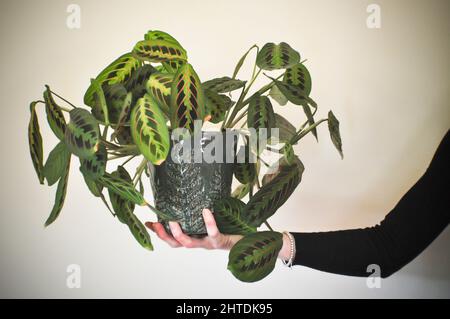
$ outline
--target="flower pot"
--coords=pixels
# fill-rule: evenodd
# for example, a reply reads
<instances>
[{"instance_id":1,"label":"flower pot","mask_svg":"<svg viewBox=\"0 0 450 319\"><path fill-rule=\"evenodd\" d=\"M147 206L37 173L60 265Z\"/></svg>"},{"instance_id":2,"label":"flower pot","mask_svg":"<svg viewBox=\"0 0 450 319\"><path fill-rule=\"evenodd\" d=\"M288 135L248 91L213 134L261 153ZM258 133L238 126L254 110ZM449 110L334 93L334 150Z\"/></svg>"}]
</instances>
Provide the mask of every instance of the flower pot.
<instances>
[{"instance_id":1,"label":"flower pot","mask_svg":"<svg viewBox=\"0 0 450 319\"><path fill-rule=\"evenodd\" d=\"M170 212L179 217L179 222L184 233L200 237L206 235L206 230L202 214L203 208L212 208L215 201L231 195L231 188L233 173L235 148L237 138L232 138L223 132L203 132L171 145L170 152L166 160L160 165L155 167L153 188L155 197L155 205L158 210ZM216 152L212 152L215 156L215 161L211 163L211 147L216 138L222 138L223 142L220 148L224 150L221 155L218 147ZM169 233L168 223L161 221ZM188 146L185 141L191 141L188 150L182 148ZM194 159L198 154L202 154L201 158ZM190 155L191 159L182 158ZM227 159L234 159L227 164Z\"/></svg>"}]
</instances>

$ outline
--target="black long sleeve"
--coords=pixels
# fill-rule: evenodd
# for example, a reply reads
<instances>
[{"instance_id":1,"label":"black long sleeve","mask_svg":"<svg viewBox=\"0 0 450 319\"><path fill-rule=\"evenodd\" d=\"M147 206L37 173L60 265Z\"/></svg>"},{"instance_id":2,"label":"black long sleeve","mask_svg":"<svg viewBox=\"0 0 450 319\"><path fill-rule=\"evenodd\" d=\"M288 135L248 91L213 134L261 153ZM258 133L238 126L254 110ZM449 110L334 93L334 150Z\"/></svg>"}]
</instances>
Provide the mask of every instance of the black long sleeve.
<instances>
[{"instance_id":1,"label":"black long sleeve","mask_svg":"<svg viewBox=\"0 0 450 319\"><path fill-rule=\"evenodd\" d=\"M438 148L431 163L425 173L417 182L401 199L395 207L380 224L370 228L314 233L292 233L296 243L296 253L294 265L301 265L328 272L353 276L368 276L367 266L371 264L379 264L382 278L388 277L411 261L423 251L447 226L450 220L450 175L449 171L450 161L450 131L448 131Z\"/></svg>"}]
</instances>

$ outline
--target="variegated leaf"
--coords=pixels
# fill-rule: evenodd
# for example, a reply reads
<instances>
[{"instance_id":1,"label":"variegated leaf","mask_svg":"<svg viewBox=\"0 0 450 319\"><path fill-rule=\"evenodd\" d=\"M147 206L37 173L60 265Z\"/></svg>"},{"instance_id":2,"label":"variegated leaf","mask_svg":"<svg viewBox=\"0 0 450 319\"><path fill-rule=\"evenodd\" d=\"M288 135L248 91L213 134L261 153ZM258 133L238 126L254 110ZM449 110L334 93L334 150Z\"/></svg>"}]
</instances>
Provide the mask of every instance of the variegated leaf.
<instances>
[{"instance_id":1,"label":"variegated leaf","mask_svg":"<svg viewBox=\"0 0 450 319\"><path fill-rule=\"evenodd\" d=\"M338 151L342 159L343 159L342 141L341 139L339 127L339 122L335 116L334 115L332 111L329 111L328 116L328 126L330 134L331 139L334 145Z\"/></svg>"},{"instance_id":2,"label":"variegated leaf","mask_svg":"<svg viewBox=\"0 0 450 319\"><path fill-rule=\"evenodd\" d=\"M71 155L66 146L64 142L59 142L50 153L45 164L43 172L49 186L55 184L64 174L67 167L67 163L69 160Z\"/></svg>"},{"instance_id":3,"label":"variegated leaf","mask_svg":"<svg viewBox=\"0 0 450 319\"><path fill-rule=\"evenodd\" d=\"M151 95L155 99L162 110L165 114L169 114L169 110L171 89L172 83L175 74L167 73L153 73L149 79L146 83L146 87L147 93Z\"/></svg>"},{"instance_id":4,"label":"variegated leaf","mask_svg":"<svg viewBox=\"0 0 450 319\"><path fill-rule=\"evenodd\" d=\"M46 86L46 90L44 92L45 110L46 108L47 119L50 127L54 133L60 140L64 140L65 129L66 127L66 122L63 114L59 105L55 102L51 92L49 86Z\"/></svg>"},{"instance_id":5,"label":"variegated leaf","mask_svg":"<svg viewBox=\"0 0 450 319\"><path fill-rule=\"evenodd\" d=\"M98 182L87 175L86 174L82 174L86 184L92 195L93 195L96 197L100 197L104 196L102 194L103 185Z\"/></svg>"},{"instance_id":6,"label":"variegated leaf","mask_svg":"<svg viewBox=\"0 0 450 319\"><path fill-rule=\"evenodd\" d=\"M113 175L105 172L103 176L99 177L98 180L104 187L108 188L109 191L114 193L126 200L131 202L137 205L142 206L146 205L146 202L144 198L135 188L132 183L119 177Z\"/></svg>"},{"instance_id":7,"label":"variegated leaf","mask_svg":"<svg viewBox=\"0 0 450 319\"><path fill-rule=\"evenodd\" d=\"M133 50L133 55L138 59L145 61L154 62L154 63L170 61L171 60L178 60L187 61L187 56L186 51L178 44L171 41L154 39L139 41L135 46Z\"/></svg>"},{"instance_id":8,"label":"variegated leaf","mask_svg":"<svg viewBox=\"0 0 450 319\"><path fill-rule=\"evenodd\" d=\"M120 84L107 85L103 85L103 90L105 102L107 106L107 110L108 114L109 122L116 125L119 121L120 114L126 105L131 105L131 94L128 94L126 89L124 85L119 83ZM94 105L92 109L92 113L96 119L102 122L105 122L104 109L102 105L101 99L97 93L94 93Z\"/></svg>"},{"instance_id":9,"label":"variegated leaf","mask_svg":"<svg viewBox=\"0 0 450 319\"><path fill-rule=\"evenodd\" d=\"M258 67L264 70L271 70L288 68L300 62L300 54L289 46L286 42L282 42L278 44L270 43L265 44L260 51L257 56L256 63Z\"/></svg>"},{"instance_id":10,"label":"variegated leaf","mask_svg":"<svg viewBox=\"0 0 450 319\"><path fill-rule=\"evenodd\" d=\"M130 78L125 85L127 91L132 93L133 96L131 105L134 106L137 100L145 95L146 91L146 84L152 74L158 72L153 66L149 64L145 64L137 69L133 72Z\"/></svg>"},{"instance_id":11,"label":"variegated leaf","mask_svg":"<svg viewBox=\"0 0 450 319\"><path fill-rule=\"evenodd\" d=\"M283 205L291 195L300 182L301 180L301 175L303 171L303 167L298 167L297 163L292 165L280 166L280 172L270 182L260 188L248 202L244 214L246 223L257 228L265 221L275 213L277 209Z\"/></svg>"},{"instance_id":12,"label":"variegated leaf","mask_svg":"<svg viewBox=\"0 0 450 319\"><path fill-rule=\"evenodd\" d=\"M170 42L172 42L176 44L182 48L181 44L172 36L169 34L163 31L157 30L150 30L145 34L144 39L147 40L164 40ZM183 49L185 52L184 48Z\"/></svg>"},{"instance_id":13,"label":"variegated leaf","mask_svg":"<svg viewBox=\"0 0 450 319\"><path fill-rule=\"evenodd\" d=\"M121 222L126 223L126 218L125 220L123 213L127 207L133 212L135 208L135 202L128 199L120 195L115 192L109 187L108 191L110 199L113 209L117 215L118 218ZM132 186L132 178L123 166L118 166L116 171L112 172L111 176L117 179L120 179Z\"/></svg>"},{"instance_id":14,"label":"variegated leaf","mask_svg":"<svg viewBox=\"0 0 450 319\"><path fill-rule=\"evenodd\" d=\"M126 127L122 127L117 133L115 137L120 145L130 145L134 143L133 140L131 132L131 128L128 126L124 126Z\"/></svg>"},{"instance_id":15,"label":"variegated leaf","mask_svg":"<svg viewBox=\"0 0 450 319\"><path fill-rule=\"evenodd\" d=\"M292 103L298 105L303 105L307 103L311 103L313 101L305 94L306 93L299 88L301 87L296 86L280 81L277 80L273 78L269 77L269 78L273 80L275 84L283 95Z\"/></svg>"},{"instance_id":16,"label":"variegated leaf","mask_svg":"<svg viewBox=\"0 0 450 319\"><path fill-rule=\"evenodd\" d=\"M215 203L213 209L214 213L214 217L216 221L218 227L221 233L226 234L236 234L243 235L255 232L256 228L248 225L242 220L241 215L243 212L245 207L245 203L238 199L231 197L219 200Z\"/></svg>"},{"instance_id":17,"label":"variegated leaf","mask_svg":"<svg viewBox=\"0 0 450 319\"><path fill-rule=\"evenodd\" d=\"M40 184L44 184L43 161L43 143L36 111L36 106L37 102L32 102L30 105L30 119L28 127L28 138L30 155L32 160L33 165L39 180Z\"/></svg>"},{"instance_id":18,"label":"variegated leaf","mask_svg":"<svg viewBox=\"0 0 450 319\"><path fill-rule=\"evenodd\" d=\"M283 106L287 104L288 100L281 92L277 86L276 85L272 86L272 87L269 92L269 96L275 100L279 105Z\"/></svg>"},{"instance_id":19,"label":"variegated leaf","mask_svg":"<svg viewBox=\"0 0 450 319\"><path fill-rule=\"evenodd\" d=\"M300 90L304 92L306 96L309 96L312 88L312 82L310 74L308 70L303 63L299 63L287 69L285 73L282 81L290 85L299 86Z\"/></svg>"},{"instance_id":20,"label":"variegated leaf","mask_svg":"<svg viewBox=\"0 0 450 319\"><path fill-rule=\"evenodd\" d=\"M165 117L155 100L150 95L146 94L145 96L138 100L131 114L131 131L134 142L144 157L154 164L157 165L161 164L166 158L168 154L170 145L170 139Z\"/></svg>"},{"instance_id":21,"label":"variegated leaf","mask_svg":"<svg viewBox=\"0 0 450 319\"><path fill-rule=\"evenodd\" d=\"M280 142L286 142L290 141L292 137L296 134L296 129L293 124L292 124L285 118L279 114L275 112L275 122L274 127L279 129L278 134L279 134L278 138Z\"/></svg>"},{"instance_id":22,"label":"variegated leaf","mask_svg":"<svg viewBox=\"0 0 450 319\"><path fill-rule=\"evenodd\" d=\"M81 158L91 158L96 152L98 150L100 138L100 133L98 123L91 113L84 109L78 108L70 111L70 121L66 129L65 136L65 140L68 150L72 153Z\"/></svg>"},{"instance_id":23,"label":"variegated leaf","mask_svg":"<svg viewBox=\"0 0 450 319\"><path fill-rule=\"evenodd\" d=\"M267 128L267 138L270 138L271 134L271 130L275 124L275 117L272 105L269 98L267 96L263 96L257 93L251 99L249 105L247 119L247 126L250 128L254 128L258 133L261 128Z\"/></svg>"},{"instance_id":24,"label":"variegated leaf","mask_svg":"<svg viewBox=\"0 0 450 319\"><path fill-rule=\"evenodd\" d=\"M107 152L106 147L102 144L100 144L98 149L92 157L79 159L81 164L80 169L83 174L86 175L95 180L104 174L106 169L107 157Z\"/></svg>"},{"instance_id":25,"label":"variegated leaf","mask_svg":"<svg viewBox=\"0 0 450 319\"><path fill-rule=\"evenodd\" d=\"M233 102L229 96L223 94L219 94L209 89L204 89L205 96L205 100L207 112L211 117L210 122L214 123L218 123L223 121L226 113L233 104Z\"/></svg>"},{"instance_id":26,"label":"variegated leaf","mask_svg":"<svg viewBox=\"0 0 450 319\"><path fill-rule=\"evenodd\" d=\"M241 163L235 163L234 168L234 175L239 182L243 184L253 183L256 179L257 175L256 165L255 161L251 161L252 157L257 157L255 156L250 156L250 148L247 143L245 149L244 147L245 153L244 161Z\"/></svg>"},{"instance_id":27,"label":"variegated leaf","mask_svg":"<svg viewBox=\"0 0 450 319\"><path fill-rule=\"evenodd\" d=\"M217 78L210 80L207 81L202 84L204 89L206 90L207 89L213 91L217 93L226 93L242 88L245 84L247 82L236 79L225 76L226 77Z\"/></svg>"},{"instance_id":28,"label":"variegated leaf","mask_svg":"<svg viewBox=\"0 0 450 319\"><path fill-rule=\"evenodd\" d=\"M68 180L70 168L70 155L69 157L66 164L67 164L63 173L60 179L59 180L55 197L55 200L54 205L50 214L48 218L45 223L45 226L47 226L54 222L57 218L62 210L66 195L67 191Z\"/></svg>"},{"instance_id":29,"label":"variegated leaf","mask_svg":"<svg viewBox=\"0 0 450 319\"><path fill-rule=\"evenodd\" d=\"M247 235L237 242L230 251L229 256L228 268L236 278L244 282L254 282L262 279L272 272L275 266L276 261L283 244L283 237L281 233L270 231L266 231L262 232L258 232Z\"/></svg>"},{"instance_id":30,"label":"variegated leaf","mask_svg":"<svg viewBox=\"0 0 450 319\"><path fill-rule=\"evenodd\" d=\"M101 86L105 84L110 85L120 83L125 83L129 78L134 70L138 68L142 63L134 57L133 57L131 53L126 53L117 59L105 68L95 79L95 83ZM91 84L86 92L84 96L84 103L89 106L94 107L94 94L96 91L96 86Z\"/></svg>"},{"instance_id":31,"label":"variegated leaf","mask_svg":"<svg viewBox=\"0 0 450 319\"><path fill-rule=\"evenodd\" d=\"M177 72L172 83L170 108L172 129L179 128L186 128L192 133L194 129L194 120L203 120L206 114L204 98L204 94L200 79L190 64L186 62Z\"/></svg>"}]
</instances>

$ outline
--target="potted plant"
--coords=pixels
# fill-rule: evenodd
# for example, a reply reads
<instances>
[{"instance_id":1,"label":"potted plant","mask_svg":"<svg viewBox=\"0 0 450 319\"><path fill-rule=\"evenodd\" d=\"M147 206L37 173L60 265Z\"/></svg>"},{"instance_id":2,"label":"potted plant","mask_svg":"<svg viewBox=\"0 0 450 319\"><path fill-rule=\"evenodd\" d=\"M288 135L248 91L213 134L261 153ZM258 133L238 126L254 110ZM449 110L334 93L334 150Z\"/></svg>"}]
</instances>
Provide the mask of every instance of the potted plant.
<instances>
[{"instance_id":1,"label":"potted plant","mask_svg":"<svg viewBox=\"0 0 450 319\"><path fill-rule=\"evenodd\" d=\"M310 132L317 138L316 128L323 122L327 122L332 141L342 156L342 147L338 121L330 110L327 118L316 121L317 105L310 96L311 88L311 77L299 53L283 42L279 44L267 43L261 49L254 44L239 60L231 77L225 76L201 82L193 67L189 64L186 51L176 39L163 31L150 31L133 48L106 67L91 83L84 96L85 108L75 106L46 86L42 100L31 102L28 133L31 158L40 183L57 186L54 206L44 225L49 226L56 220L62 209L67 189L71 161L74 156L79 158L79 169L91 193L102 201L113 216L128 227L135 238L144 247L152 251L151 239L144 226L134 213L135 205L147 206L163 221L179 221L186 233L199 236L205 234L201 211L205 206L213 209L219 229L224 233L246 235L230 251L228 268L241 281L258 281L272 271L282 243L282 234L272 230L267 221L288 199L300 182L304 168L292 147ZM245 161L237 161L234 153L232 161L200 162L177 161L176 147L199 138L198 148L203 152L211 141L206 132L202 132L202 124L206 121L216 124L220 136L238 129ZM40 104L44 104L48 123L59 141L44 162L43 147L36 108ZM305 120L298 128L273 110L272 101L284 105L290 102L305 114ZM251 50L256 50L256 59L252 75L248 81L238 79L238 74ZM143 180L146 175L150 179L155 200L151 203L144 198ZM256 79L263 74L268 78L268 84L249 94ZM136 156L142 159L132 178L126 167ZM264 159L264 152L278 155L278 159L269 165ZM282 70L281 75L269 76L267 71ZM239 184L231 193L233 174ZM235 151L239 141L232 138L231 149ZM256 231L264 223L271 231ZM256 143L251 143L251 132L256 132ZM232 101L232 91L239 93L236 101ZM181 129L179 139L175 141L173 134ZM113 170L106 168L120 161ZM62 107L56 98L67 104Z\"/></svg>"}]
</instances>

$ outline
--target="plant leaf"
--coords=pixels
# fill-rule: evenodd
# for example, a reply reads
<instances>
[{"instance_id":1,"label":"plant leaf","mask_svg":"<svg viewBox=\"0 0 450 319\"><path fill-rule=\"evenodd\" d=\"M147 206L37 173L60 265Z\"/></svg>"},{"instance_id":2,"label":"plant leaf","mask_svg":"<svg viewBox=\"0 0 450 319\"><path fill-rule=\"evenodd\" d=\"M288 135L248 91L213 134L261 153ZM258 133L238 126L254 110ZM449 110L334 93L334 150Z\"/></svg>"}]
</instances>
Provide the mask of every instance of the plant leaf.
<instances>
[{"instance_id":1,"label":"plant leaf","mask_svg":"<svg viewBox=\"0 0 450 319\"><path fill-rule=\"evenodd\" d=\"M268 77L273 80L275 84L284 96L292 103L298 105L303 105L307 103L312 103L312 100L297 86L288 84L281 81L279 81L271 77Z\"/></svg>"},{"instance_id":2,"label":"plant leaf","mask_svg":"<svg viewBox=\"0 0 450 319\"><path fill-rule=\"evenodd\" d=\"M245 60L250 51L254 48L257 48L259 50L258 46L257 45L253 45L240 59L237 64L234 70L233 74L232 79L235 79Z\"/></svg>"},{"instance_id":3,"label":"plant leaf","mask_svg":"<svg viewBox=\"0 0 450 319\"><path fill-rule=\"evenodd\" d=\"M156 101L148 94L138 100L131 114L131 131L133 139L139 150L144 156L147 159L156 165L161 164L166 158L169 152L170 142L169 132L166 124L166 120Z\"/></svg>"},{"instance_id":4,"label":"plant leaf","mask_svg":"<svg viewBox=\"0 0 450 319\"><path fill-rule=\"evenodd\" d=\"M286 42L282 42L278 44L270 43L265 44L260 51L257 56L256 63L258 67L264 70L271 70L288 68L300 62L300 54L289 46Z\"/></svg>"},{"instance_id":5,"label":"plant leaf","mask_svg":"<svg viewBox=\"0 0 450 319\"><path fill-rule=\"evenodd\" d=\"M104 84L110 85L120 83L125 83L129 78L134 70L138 68L142 63L134 57L133 57L131 53L126 53L114 61L109 65L96 77L94 82L100 86ZM84 96L84 103L89 106L94 107L94 93L98 90L92 82Z\"/></svg>"},{"instance_id":6,"label":"plant leaf","mask_svg":"<svg viewBox=\"0 0 450 319\"><path fill-rule=\"evenodd\" d=\"M277 209L283 205L291 195L300 182L304 168L296 163L292 165L281 166L280 171L272 180L260 188L249 201L245 209L244 216L246 223L257 228L265 221L275 213Z\"/></svg>"},{"instance_id":7,"label":"plant leaf","mask_svg":"<svg viewBox=\"0 0 450 319\"><path fill-rule=\"evenodd\" d=\"M148 40L139 41L135 46L133 50L133 56L140 60L145 61L157 63L160 62L164 62L172 60L178 60L187 61L187 56L186 51L178 44L171 41L163 40L156 40L150 39Z\"/></svg>"},{"instance_id":8,"label":"plant leaf","mask_svg":"<svg viewBox=\"0 0 450 319\"><path fill-rule=\"evenodd\" d=\"M302 105L302 107L307 118L308 123L310 126L314 124L315 122L313 115L310 108L308 104L307 105L306 103ZM314 127L311 131L315 138L318 140L317 129Z\"/></svg>"},{"instance_id":9,"label":"plant leaf","mask_svg":"<svg viewBox=\"0 0 450 319\"><path fill-rule=\"evenodd\" d=\"M251 160L251 152L248 140L246 146L242 149L240 151L244 150L245 154L243 163L234 163L234 175L239 182L243 184L253 183L256 180L257 176L256 163L251 161ZM252 157L256 158L256 156L252 156Z\"/></svg>"},{"instance_id":10,"label":"plant leaf","mask_svg":"<svg viewBox=\"0 0 450 319\"><path fill-rule=\"evenodd\" d=\"M286 84L297 86L307 96L309 96L312 88L312 80L310 74L308 70L303 63L299 63L287 69L285 73L283 78L283 82L288 83Z\"/></svg>"},{"instance_id":11,"label":"plant leaf","mask_svg":"<svg viewBox=\"0 0 450 319\"><path fill-rule=\"evenodd\" d=\"M87 158L80 158L80 165L81 163L80 169L83 174L90 177L90 178L95 180L104 174L106 169L107 159L107 152L106 147L102 144L100 144L98 149L95 154L91 157Z\"/></svg>"},{"instance_id":12,"label":"plant leaf","mask_svg":"<svg viewBox=\"0 0 450 319\"><path fill-rule=\"evenodd\" d=\"M211 117L210 122L214 123L218 123L224 120L225 115L228 109L233 105L233 102L229 96L223 94L219 94L209 89L204 89L206 105L207 112Z\"/></svg>"},{"instance_id":13,"label":"plant leaf","mask_svg":"<svg viewBox=\"0 0 450 319\"><path fill-rule=\"evenodd\" d=\"M147 93L151 95L155 99L162 110L165 114L169 114L170 96L171 92L172 82L174 78L174 74L168 73L153 73L150 77L146 84L146 89Z\"/></svg>"},{"instance_id":14,"label":"plant leaf","mask_svg":"<svg viewBox=\"0 0 450 319\"><path fill-rule=\"evenodd\" d=\"M256 228L248 225L242 220L241 215L245 207L245 203L237 199L232 197L228 197L218 201L214 205L213 209L215 218L218 227L221 233L226 234L237 234L244 235L250 233L256 232Z\"/></svg>"},{"instance_id":15,"label":"plant leaf","mask_svg":"<svg viewBox=\"0 0 450 319\"><path fill-rule=\"evenodd\" d=\"M144 198L135 188L132 183L126 180L121 178L105 172L105 174L97 179L98 181L111 192L112 192L125 199L137 205L142 206L146 205L146 202ZM114 208L114 204L112 202L113 206Z\"/></svg>"},{"instance_id":16,"label":"plant leaf","mask_svg":"<svg viewBox=\"0 0 450 319\"><path fill-rule=\"evenodd\" d=\"M338 151L342 159L343 159L342 141L341 139L339 127L339 122L332 112L333 111L329 111L328 116L328 126L330 134L331 139L334 145Z\"/></svg>"},{"instance_id":17,"label":"plant leaf","mask_svg":"<svg viewBox=\"0 0 450 319\"><path fill-rule=\"evenodd\" d=\"M85 109L77 108L70 111L70 121L66 129L65 136L65 140L68 150L72 153L81 158L90 158L95 154L98 149L100 141L100 133L98 123L94 116Z\"/></svg>"},{"instance_id":18,"label":"plant leaf","mask_svg":"<svg viewBox=\"0 0 450 319\"><path fill-rule=\"evenodd\" d=\"M126 218L123 214L128 207L132 213L135 208L135 202L128 199L120 195L115 192L110 188L108 188L108 192L113 209L117 215L118 219L123 223L126 223ZM110 174L113 177L131 185L132 185L132 178L123 166L118 166L116 170Z\"/></svg>"},{"instance_id":19,"label":"plant leaf","mask_svg":"<svg viewBox=\"0 0 450 319\"><path fill-rule=\"evenodd\" d=\"M131 94L132 93L128 94L126 89L123 84L117 83L119 84L107 85L103 85L102 89L104 98L104 102L107 109L108 117L109 122L113 124L118 124L121 113L123 109L127 104L131 104ZM96 119L102 122L106 122L104 114L103 98L101 96L101 92L97 91L99 92L94 93L94 105L92 108L92 113Z\"/></svg>"},{"instance_id":20,"label":"plant leaf","mask_svg":"<svg viewBox=\"0 0 450 319\"><path fill-rule=\"evenodd\" d=\"M242 199L248 194L251 186L250 184L240 184L240 185L236 187L236 188L232 193L231 195L233 198Z\"/></svg>"},{"instance_id":21,"label":"plant leaf","mask_svg":"<svg viewBox=\"0 0 450 319\"><path fill-rule=\"evenodd\" d=\"M262 232L258 232L247 235L237 242L230 251L229 256L228 268L236 278L244 282L254 282L262 279L272 272L275 266L278 254L282 247L283 242L281 233L269 231Z\"/></svg>"},{"instance_id":22,"label":"plant leaf","mask_svg":"<svg viewBox=\"0 0 450 319\"><path fill-rule=\"evenodd\" d=\"M279 129L279 140L282 142L286 142L290 141L292 137L296 134L296 129L293 124L292 124L285 118L279 114L275 112L275 123L274 127Z\"/></svg>"},{"instance_id":23,"label":"plant leaf","mask_svg":"<svg viewBox=\"0 0 450 319\"><path fill-rule=\"evenodd\" d=\"M269 92L269 96L275 100L279 105L283 106L287 104L288 100L279 89L276 85L274 85Z\"/></svg>"},{"instance_id":24,"label":"plant leaf","mask_svg":"<svg viewBox=\"0 0 450 319\"><path fill-rule=\"evenodd\" d=\"M55 200L54 205L50 214L48 218L45 223L45 227L53 223L57 218L62 210L66 195L67 191L68 180L70 168L70 156L69 156L66 164L67 164L63 173L60 179L59 180L55 197Z\"/></svg>"},{"instance_id":25,"label":"plant leaf","mask_svg":"<svg viewBox=\"0 0 450 319\"><path fill-rule=\"evenodd\" d=\"M217 78L210 80L207 81L202 84L204 89L206 90L207 89L213 91L217 93L226 93L242 88L245 84L247 82L236 79L225 76L226 77Z\"/></svg>"},{"instance_id":26,"label":"plant leaf","mask_svg":"<svg viewBox=\"0 0 450 319\"><path fill-rule=\"evenodd\" d=\"M256 93L251 99L249 104L247 120L247 124L248 128L254 128L258 134L261 128L267 128L267 138L270 138L271 134L271 130L275 124L275 117L272 105L269 98L267 96L263 96L258 93Z\"/></svg>"},{"instance_id":27,"label":"plant leaf","mask_svg":"<svg viewBox=\"0 0 450 319\"><path fill-rule=\"evenodd\" d=\"M82 172L83 177L88 188L92 194L96 197L101 197L102 195L102 193L103 185L98 182L87 175L83 173Z\"/></svg>"},{"instance_id":28,"label":"plant leaf","mask_svg":"<svg viewBox=\"0 0 450 319\"><path fill-rule=\"evenodd\" d=\"M45 177L47 180L49 186L55 184L63 175L67 167L67 163L70 158L70 153L67 148L64 142L59 142L50 153L45 164L43 172Z\"/></svg>"},{"instance_id":29,"label":"plant leaf","mask_svg":"<svg viewBox=\"0 0 450 319\"><path fill-rule=\"evenodd\" d=\"M49 86L46 86L46 90L44 92L45 110L46 108L47 119L50 127L59 140L64 140L64 135L66 126L66 122L63 114L59 106L55 102L51 92Z\"/></svg>"},{"instance_id":30,"label":"plant leaf","mask_svg":"<svg viewBox=\"0 0 450 319\"><path fill-rule=\"evenodd\" d=\"M204 95L200 79L190 64L186 62L177 72L172 83L170 107L171 117L171 125L173 129L178 128L187 128L192 133L194 129L194 121L198 119L203 121L206 112L205 108Z\"/></svg>"},{"instance_id":31,"label":"plant leaf","mask_svg":"<svg viewBox=\"0 0 450 319\"><path fill-rule=\"evenodd\" d=\"M131 105L134 106L137 100L145 95L146 91L146 84L152 74L158 72L153 66L149 64L145 64L134 71L128 81L126 82L125 87L127 91L132 93L133 96Z\"/></svg>"},{"instance_id":32,"label":"plant leaf","mask_svg":"<svg viewBox=\"0 0 450 319\"><path fill-rule=\"evenodd\" d=\"M32 160L33 165L39 180L40 184L44 184L43 161L43 143L36 111L36 106L37 102L32 102L30 105L30 119L28 127L28 138L30 155Z\"/></svg>"}]
</instances>

